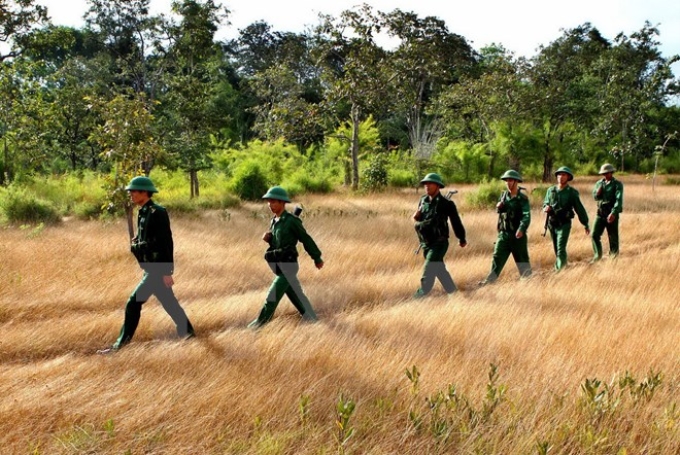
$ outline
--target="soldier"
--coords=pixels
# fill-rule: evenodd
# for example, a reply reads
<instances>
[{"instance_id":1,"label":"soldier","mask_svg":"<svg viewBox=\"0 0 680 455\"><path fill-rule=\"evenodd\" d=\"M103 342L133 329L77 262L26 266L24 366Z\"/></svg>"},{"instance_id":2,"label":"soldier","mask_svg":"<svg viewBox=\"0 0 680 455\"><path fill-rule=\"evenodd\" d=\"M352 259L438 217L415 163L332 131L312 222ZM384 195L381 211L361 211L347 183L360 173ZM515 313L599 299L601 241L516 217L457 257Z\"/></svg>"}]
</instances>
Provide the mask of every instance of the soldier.
<instances>
[{"instance_id":1,"label":"soldier","mask_svg":"<svg viewBox=\"0 0 680 455\"><path fill-rule=\"evenodd\" d=\"M297 244L299 240L313 260L317 269L321 269L324 264L321 252L312 238L306 231L300 218L285 211L285 206L290 200L286 190L279 186L275 186L270 188L262 198L266 200L270 210L274 215L271 221L270 229L264 234L263 240L270 245L265 254L265 258L272 272L276 275L270 288L264 304L257 318L248 325L249 328L258 328L270 321L283 295L286 294L305 321L316 321L317 317L309 301L303 292L302 288L297 276L299 270Z\"/></svg>"},{"instance_id":2,"label":"soldier","mask_svg":"<svg viewBox=\"0 0 680 455\"><path fill-rule=\"evenodd\" d=\"M458 213L455 203L442 195L440 190L445 186L440 176L435 173L428 173L420 183L426 188L426 194L421 197L417 211L413 215L416 229L425 260L421 281L421 285L414 295L415 298L425 297L432 289L436 278L440 281L445 291L450 294L456 291L457 289L444 263L444 258L449 246L449 228L446 220L450 220L454 233L458 239L460 247L466 247L466 233Z\"/></svg>"},{"instance_id":3,"label":"soldier","mask_svg":"<svg viewBox=\"0 0 680 455\"><path fill-rule=\"evenodd\" d=\"M602 165L599 174L604 177L597 181L593 190L593 196L598 205L597 213L595 219L592 231L592 242L594 253L594 257L591 263L599 261L602 256L602 249L601 236L606 228L608 237L611 257L615 258L619 252L619 235L618 231L619 215L622 211L623 205L623 184L612 176L616 169L610 163Z\"/></svg>"},{"instance_id":4,"label":"soldier","mask_svg":"<svg viewBox=\"0 0 680 455\"><path fill-rule=\"evenodd\" d=\"M526 232L530 224L531 214L529 198L522 192L523 188L518 185L523 181L521 176L516 170L508 170L500 178L505 181L507 189L502 194L496 208L499 215L497 227L498 235L494 250L491 269L486 279L478 284L483 285L490 284L497 280L508 258L511 253L519 270L520 278L531 276L532 271L529 260L528 243Z\"/></svg>"},{"instance_id":5,"label":"soldier","mask_svg":"<svg viewBox=\"0 0 680 455\"><path fill-rule=\"evenodd\" d=\"M132 179L126 188L133 203L139 206L137 225L137 235L132 239L131 249L144 273L140 282L127 301L124 322L116 341L110 348L97 351L102 354L108 354L116 351L131 341L137 328L140 318L142 305L154 294L175 323L178 335L183 338L194 337L194 329L173 292L174 278L173 241L168 214L165 208L155 203L151 198L158 191L148 177L140 176Z\"/></svg>"},{"instance_id":6,"label":"soldier","mask_svg":"<svg viewBox=\"0 0 680 455\"><path fill-rule=\"evenodd\" d=\"M590 233L588 225L588 215L580 199L578 191L569 185L569 181L573 180L573 174L567 166L558 168L555 174L558 183L548 189L544 201L543 210L547 217L548 227L551 235L553 246L556 256L555 270L559 271L567 265L567 245L575 212L581 224L585 227L586 235Z\"/></svg>"}]
</instances>

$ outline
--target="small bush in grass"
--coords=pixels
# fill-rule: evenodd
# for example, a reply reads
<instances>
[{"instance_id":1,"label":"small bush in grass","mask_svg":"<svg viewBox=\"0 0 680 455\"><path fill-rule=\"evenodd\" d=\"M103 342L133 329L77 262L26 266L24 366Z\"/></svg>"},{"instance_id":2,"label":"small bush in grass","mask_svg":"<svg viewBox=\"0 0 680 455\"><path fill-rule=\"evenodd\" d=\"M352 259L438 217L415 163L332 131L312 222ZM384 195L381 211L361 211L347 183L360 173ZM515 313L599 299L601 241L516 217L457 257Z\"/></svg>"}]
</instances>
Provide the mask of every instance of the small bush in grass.
<instances>
[{"instance_id":1,"label":"small bush in grass","mask_svg":"<svg viewBox=\"0 0 680 455\"><path fill-rule=\"evenodd\" d=\"M487 209L495 207L501 194L506 188L504 183L498 179L493 181L480 184L476 191L467 194L466 199L467 202L471 207L479 209Z\"/></svg>"},{"instance_id":2,"label":"small bush in grass","mask_svg":"<svg viewBox=\"0 0 680 455\"><path fill-rule=\"evenodd\" d=\"M388 185L388 173L385 159L380 155L374 156L369 165L364 171L362 176L361 183L363 189L371 191L381 191Z\"/></svg>"},{"instance_id":3,"label":"small bush in grass","mask_svg":"<svg viewBox=\"0 0 680 455\"><path fill-rule=\"evenodd\" d=\"M290 178L286 178L282 183L282 186L288 191L290 195L309 192L314 193L320 193L324 194L329 193L333 190L333 185L329 179L324 176L314 176L309 172L305 170L300 170L292 175Z\"/></svg>"},{"instance_id":4,"label":"small bush in grass","mask_svg":"<svg viewBox=\"0 0 680 455\"><path fill-rule=\"evenodd\" d=\"M51 203L40 199L38 199L22 190L10 189L3 194L0 201L0 205L8 222L13 223L43 223L47 225L55 224L61 221L61 216Z\"/></svg>"},{"instance_id":5,"label":"small bush in grass","mask_svg":"<svg viewBox=\"0 0 680 455\"><path fill-rule=\"evenodd\" d=\"M236 169L230 184L232 192L237 195L242 199L249 200L260 200L268 189L269 185L265 174L258 163L253 161L244 161Z\"/></svg>"}]
</instances>

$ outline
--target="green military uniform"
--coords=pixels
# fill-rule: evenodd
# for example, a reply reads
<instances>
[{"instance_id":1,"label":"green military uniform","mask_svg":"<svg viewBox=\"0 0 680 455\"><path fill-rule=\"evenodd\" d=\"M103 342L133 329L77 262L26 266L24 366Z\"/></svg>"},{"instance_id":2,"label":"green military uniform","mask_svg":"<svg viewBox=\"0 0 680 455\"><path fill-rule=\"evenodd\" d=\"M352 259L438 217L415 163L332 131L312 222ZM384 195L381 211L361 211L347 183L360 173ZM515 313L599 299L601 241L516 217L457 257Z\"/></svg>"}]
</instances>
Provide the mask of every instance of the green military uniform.
<instances>
[{"instance_id":1,"label":"green military uniform","mask_svg":"<svg viewBox=\"0 0 680 455\"><path fill-rule=\"evenodd\" d=\"M531 221L531 212L529 198L520 190L514 198L509 191L503 191L496 209L499 215L497 227L498 235L494 249L491 269L487 277L482 283L485 284L495 282L511 254L518 268L521 277L526 277L532 274L528 251L528 241L526 233ZM512 174L508 172L502 177L509 176L521 183L518 173ZM515 237L518 231L523 233L521 238Z\"/></svg>"},{"instance_id":2,"label":"green military uniform","mask_svg":"<svg viewBox=\"0 0 680 455\"><path fill-rule=\"evenodd\" d=\"M602 249L601 236L606 229L608 235L610 251L610 256L614 257L618 255L619 251L619 216L623 209L623 184L618 180L612 177L608 183L604 178L597 181L593 190L593 196L598 206L598 208L591 235L594 254L593 262L601 259L602 255ZM603 165L601 169L600 174L607 172L614 172L613 166L609 165ZM616 218L610 224L606 218L611 214Z\"/></svg>"},{"instance_id":3,"label":"green military uniform","mask_svg":"<svg viewBox=\"0 0 680 455\"><path fill-rule=\"evenodd\" d=\"M568 185L561 189L556 184L548 189L544 201L544 208L549 205L552 209L549 219L548 227L551 235L554 251L556 255L555 270L562 270L567 264L567 245L571 229L572 221L574 217L574 212L583 226L588 230L588 215L580 199L579 192L574 188ZM556 175L561 172L569 174L569 180L573 180L573 174L566 168L560 168L555 173Z\"/></svg>"},{"instance_id":4,"label":"green military uniform","mask_svg":"<svg viewBox=\"0 0 680 455\"><path fill-rule=\"evenodd\" d=\"M466 244L466 232L454 202L448 199L439 192L431 199L427 194L421 197L418 208L421 214L421 219L414 224L417 232L425 260L420 287L413 296L417 298L426 296L433 288L435 279L438 279L447 293L454 293L457 289L454 282L444 263L444 258L449 246L449 229L447 221L449 221L460 244ZM439 184L440 188L444 186L439 176L435 174L429 174L422 182L431 181ZM436 180L427 180L429 176Z\"/></svg>"},{"instance_id":5,"label":"green military uniform","mask_svg":"<svg viewBox=\"0 0 680 455\"><path fill-rule=\"evenodd\" d=\"M302 243L304 248L316 264L323 263L322 253L310 235L306 232L301 219L284 210L279 218L274 217L271 222L270 233L271 231L270 246L265 254L265 258L270 268L276 276L270 286L266 300L257 318L248 325L252 328L260 327L270 321L283 295L287 296L305 320L316 321L317 317L308 299L305 295L297 276L299 269L297 245L298 241ZM263 198L271 194L272 189ZM288 202L289 200L279 199ZM280 198L284 196L276 196Z\"/></svg>"},{"instance_id":6,"label":"green military uniform","mask_svg":"<svg viewBox=\"0 0 680 455\"><path fill-rule=\"evenodd\" d=\"M187 316L178 301L171 287L167 287L163 280L164 276L172 275L174 271L173 246L173 241L169 217L166 209L150 200L138 210L137 235L133 241L131 249L144 273L143 278L131 295L126 304L124 322L117 340L113 346L113 350L118 349L130 342L137 328L140 319L142 306L153 294L157 297L164 309L171 317L176 326L177 332L180 337L194 336L194 330ZM127 189L138 189L134 184L135 178ZM152 185L153 192L157 192ZM142 176L135 179L143 179Z\"/></svg>"}]
</instances>

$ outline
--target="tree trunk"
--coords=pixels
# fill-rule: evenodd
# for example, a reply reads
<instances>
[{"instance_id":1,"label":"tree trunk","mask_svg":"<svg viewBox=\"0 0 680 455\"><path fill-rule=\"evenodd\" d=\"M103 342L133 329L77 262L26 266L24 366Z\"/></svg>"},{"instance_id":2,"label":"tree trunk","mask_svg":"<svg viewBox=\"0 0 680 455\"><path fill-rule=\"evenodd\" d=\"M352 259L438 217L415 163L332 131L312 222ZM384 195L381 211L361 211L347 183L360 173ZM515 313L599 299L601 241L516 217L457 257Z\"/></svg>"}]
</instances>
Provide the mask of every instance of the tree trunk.
<instances>
[{"instance_id":1,"label":"tree trunk","mask_svg":"<svg viewBox=\"0 0 680 455\"><path fill-rule=\"evenodd\" d=\"M542 177L543 182L548 182L553 179L552 172L553 162L553 158L550 152L550 148L548 143L546 141L544 154L543 173L543 179Z\"/></svg>"},{"instance_id":2,"label":"tree trunk","mask_svg":"<svg viewBox=\"0 0 680 455\"><path fill-rule=\"evenodd\" d=\"M197 172L197 170L191 170L190 173L190 189L191 195L190 197L191 199L199 197L199 182Z\"/></svg>"},{"instance_id":3,"label":"tree trunk","mask_svg":"<svg viewBox=\"0 0 680 455\"><path fill-rule=\"evenodd\" d=\"M125 208L126 218L128 230L130 240L131 242L135 235L134 231L133 218L133 208L132 204L129 201L125 203Z\"/></svg>"},{"instance_id":4,"label":"tree trunk","mask_svg":"<svg viewBox=\"0 0 680 455\"><path fill-rule=\"evenodd\" d=\"M359 126L360 128L359 114L360 108L356 104L352 104L352 132L351 147L352 169L352 189L358 189L359 183L359 161L358 157L359 151Z\"/></svg>"}]
</instances>

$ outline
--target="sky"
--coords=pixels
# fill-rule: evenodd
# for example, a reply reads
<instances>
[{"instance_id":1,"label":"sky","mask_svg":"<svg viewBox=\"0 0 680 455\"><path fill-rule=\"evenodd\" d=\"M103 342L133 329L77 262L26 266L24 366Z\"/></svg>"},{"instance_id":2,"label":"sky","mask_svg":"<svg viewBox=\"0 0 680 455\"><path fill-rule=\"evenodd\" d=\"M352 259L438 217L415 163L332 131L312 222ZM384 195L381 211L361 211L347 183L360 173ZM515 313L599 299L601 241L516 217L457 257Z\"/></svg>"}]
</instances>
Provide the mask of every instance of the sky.
<instances>
[{"instance_id":1,"label":"sky","mask_svg":"<svg viewBox=\"0 0 680 455\"><path fill-rule=\"evenodd\" d=\"M371 5L376 10L388 12L398 9L415 12L419 17L434 16L444 20L450 32L463 36L476 51L492 43L501 44L517 56L533 57L540 45L547 45L561 36L563 32L588 22L611 42L621 32L628 36L642 28L646 20L659 29L659 48L664 58L680 54L680 0L577 0L554 2L543 0L449 0L334 0L330 1L316 0L222 0L222 4L231 11L230 24L218 33L218 39L237 37L239 30L258 20L268 22L276 32L302 32L307 27L317 24L319 13L336 16L342 11L364 3ZM37 0L47 7L54 23L59 25L82 26L82 17L88 7L87 0ZM151 0L151 13L169 12L171 0ZM680 77L680 63L673 66L674 74Z\"/></svg>"}]
</instances>

